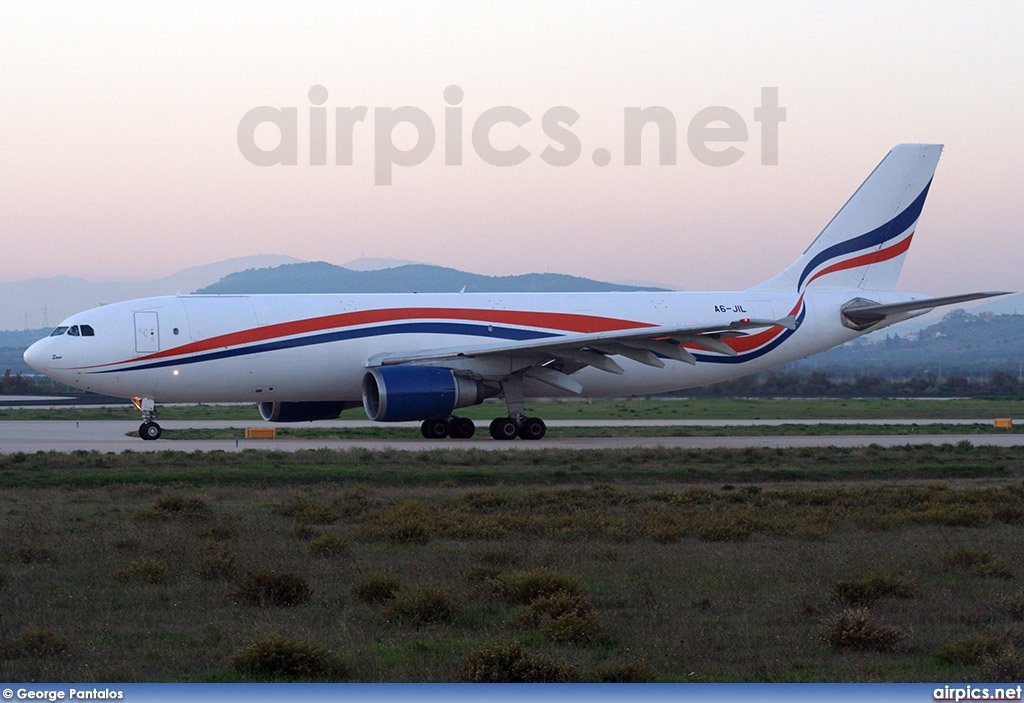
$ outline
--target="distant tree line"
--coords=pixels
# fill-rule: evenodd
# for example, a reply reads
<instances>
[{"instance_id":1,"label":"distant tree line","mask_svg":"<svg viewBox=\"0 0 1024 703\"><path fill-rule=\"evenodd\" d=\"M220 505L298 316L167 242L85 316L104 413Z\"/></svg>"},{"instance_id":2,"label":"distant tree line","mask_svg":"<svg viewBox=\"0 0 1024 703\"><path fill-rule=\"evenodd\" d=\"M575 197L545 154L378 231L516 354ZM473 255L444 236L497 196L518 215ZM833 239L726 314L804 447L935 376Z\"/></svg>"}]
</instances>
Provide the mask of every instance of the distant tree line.
<instances>
[{"instance_id":1,"label":"distant tree line","mask_svg":"<svg viewBox=\"0 0 1024 703\"><path fill-rule=\"evenodd\" d=\"M876 375L864 375L846 380L836 380L828 372L816 371L805 373L781 371L764 373L686 391L686 395L706 397L979 397L1024 398L1024 381L1012 374L1001 371L992 371L986 377L974 378L958 375L952 375L941 378L934 374L898 379L886 379Z\"/></svg>"},{"instance_id":2,"label":"distant tree line","mask_svg":"<svg viewBox=\"0 0 1024 703\"><path fill-rule=\"evenodd\" d=\"M47 392L32 380L23 377L21 373L13 374L9 367L0 378L0 394L5 395L36 394Z\"/></svg>"}]
</instances>

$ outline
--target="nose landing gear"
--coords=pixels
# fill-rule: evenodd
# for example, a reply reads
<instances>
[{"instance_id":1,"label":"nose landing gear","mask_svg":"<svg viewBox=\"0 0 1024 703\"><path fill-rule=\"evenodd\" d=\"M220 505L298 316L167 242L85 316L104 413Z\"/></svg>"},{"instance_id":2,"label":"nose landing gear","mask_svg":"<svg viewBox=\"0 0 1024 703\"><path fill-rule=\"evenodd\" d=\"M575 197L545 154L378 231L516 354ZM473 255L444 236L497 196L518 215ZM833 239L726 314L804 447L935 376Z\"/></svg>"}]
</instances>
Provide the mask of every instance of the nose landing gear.
<instances>
[{"instance_id":1,"label":"nose landing gear","mask_svg":"<svg viewBox=\"0 0 1024 703\"><path fill-rule=\"evenodd\" d=\"M144 440L151 441L161 438L162 430L159 424L154 421L156 415L155 406L155 401L151 399L135 397L131 399L133 404L142 414L143 421L139 428L139 436Z\"/></svg>"}]
</instances>

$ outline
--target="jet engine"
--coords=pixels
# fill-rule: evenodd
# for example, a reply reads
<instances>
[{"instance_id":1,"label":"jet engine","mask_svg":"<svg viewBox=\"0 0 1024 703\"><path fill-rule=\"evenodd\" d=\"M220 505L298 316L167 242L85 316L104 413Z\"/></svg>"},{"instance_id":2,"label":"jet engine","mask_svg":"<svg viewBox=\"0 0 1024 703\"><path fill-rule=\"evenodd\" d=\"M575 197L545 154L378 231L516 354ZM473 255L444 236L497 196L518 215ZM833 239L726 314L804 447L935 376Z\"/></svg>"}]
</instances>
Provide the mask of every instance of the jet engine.
<instances>
[{"instance_id":1,"label":"jet engine","mask_svg":"<svg viewBox=\"0 0 1024 703\"><path fill-rule=\"evenodd\" d=\"M394 366L372 369L364 375L362 387L363 403L366 414L371 420L387 422L434 419L448 417L453 409L479 404L486 398L498 394L499 389L476 380L457 376L448 368L416 366Z\"/></svg>"}]
</instances>

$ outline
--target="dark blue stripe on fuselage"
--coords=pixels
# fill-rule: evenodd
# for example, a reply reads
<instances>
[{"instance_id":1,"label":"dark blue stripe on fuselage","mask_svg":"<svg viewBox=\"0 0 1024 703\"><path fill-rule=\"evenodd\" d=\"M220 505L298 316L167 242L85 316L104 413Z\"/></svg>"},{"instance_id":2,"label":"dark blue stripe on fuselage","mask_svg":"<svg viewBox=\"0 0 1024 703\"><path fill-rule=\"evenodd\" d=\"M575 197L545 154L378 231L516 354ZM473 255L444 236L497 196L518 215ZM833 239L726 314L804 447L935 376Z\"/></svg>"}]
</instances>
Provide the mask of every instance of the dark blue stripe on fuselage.
<instances>
[{"instance_id":1,"label":"dark blue stripe on fuselage","mask_svg":"<svg viewBox=\"0 0 1024 703\"><path fill-rule=\"evenodd\" d=\"M908 230L918 219L922 210L931 182L930 180L914 202L888 222L865 234L843 241L820 252L807 264L800 276L796 290L800 291L806 278L821 265L830 260L860 251L878 247Z\"/></svg>"},{"instance_id":2,"label":"dark blue stripe on fuselage","mask_svg":"<svg viewBox=\"0 0 1024 703\"><path fill-rule=\"evenodd\" d=\"M172 367L262 353L355 339L396 334L445 334L517 341L557 337L562 335L543 331L476 324L422 321L390 324L354 329L345 329L301 337L275 340L242 347L229 348L182 358L161 360L127 368L109 369L92 372L101 374Z\"/></svg>"}]
</instances>

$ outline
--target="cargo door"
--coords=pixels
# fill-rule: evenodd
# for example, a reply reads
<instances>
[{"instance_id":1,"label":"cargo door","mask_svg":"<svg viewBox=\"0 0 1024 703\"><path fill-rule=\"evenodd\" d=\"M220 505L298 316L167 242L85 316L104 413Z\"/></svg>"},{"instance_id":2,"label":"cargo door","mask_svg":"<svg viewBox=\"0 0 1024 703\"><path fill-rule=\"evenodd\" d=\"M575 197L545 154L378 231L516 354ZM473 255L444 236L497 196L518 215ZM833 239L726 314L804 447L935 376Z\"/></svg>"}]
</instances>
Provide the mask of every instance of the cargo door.
<instances>
[{"instance_id":1,"label":"cargo door","mask_svg":"<svg viewBox=\"0 0 1024 703\"><path fill-rule=\"evenodd\" d=\"M153 353L159 351L159 340L158 313L153 311L134 312L135 334L135 344L136 352L140 354Z\"/></svg>"}]
</instances>

